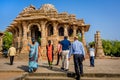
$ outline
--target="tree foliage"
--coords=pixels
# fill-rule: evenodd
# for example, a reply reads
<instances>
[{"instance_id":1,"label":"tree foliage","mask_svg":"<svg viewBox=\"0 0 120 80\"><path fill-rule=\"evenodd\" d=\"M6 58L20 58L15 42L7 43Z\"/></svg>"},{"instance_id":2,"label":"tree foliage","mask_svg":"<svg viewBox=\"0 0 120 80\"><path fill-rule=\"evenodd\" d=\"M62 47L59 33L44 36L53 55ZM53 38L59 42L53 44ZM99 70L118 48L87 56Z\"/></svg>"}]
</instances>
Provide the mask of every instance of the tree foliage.
<instances>
[{"instance_id":1,"label":"tree foliage","mask_svg":"<svg viewBox=\"0 0 120 80\"><path fill-rule=\"evenodd\" d=\"M89 47L90 45L95 46L95 42L93 41L89 43Z\"/></svg>"},{"instance_id":2,"label":"tree foliage","mask_svg":"<svg viewBox=\"0 0 120 80\"><path fill-rule=\"evenodd\" d=\"M113 55L111 56L117 56L118 57L119 56L120 58L120 41L115 40L115 41L106 40L102 40L104 52L107 54L105 55L111 55L109 56Z\"/></svg>"},{"instance_id":3,"label":"tree foliage","mask_svg":"<svg viewBox=\"0 0 120 80\"><path fill-rule=\"evenodd\" d=\"M12 38L13 40L12 34L9 32L4 32L3 43L3 49L8 49L12 43Z\"/></svg>"},{"instance_id":4,"label":"tree foliage","mask_svg":"<svg viewBox=\"0 0 120 80\"><path fill-rule=\"evenodd\" d=\"M111 55L111 52L112 44L110 40L102 40L102 44L105 55Z\"/></svg>"},{"instance_id":5,"label":"tree foliage","mask_svg":"<svg viewBox=\"0 0 120 80\"><path fill-rule=\"evenodd\" d=\"M82 38L80 34L77 34L79 42L80 41L82 41Z\"/></svg>"},{"instance_id":6,"label":"tree foliage","mask_svg":"<svg viewBox=\"0 0 120 80\"><path fill-rule=\"evenodd\" d=\"M120 41L116 41L118 40L114 41L110 41L112 42L111 54L115 56L119 56L120 58Z\"/></svg>"}]
</instances>

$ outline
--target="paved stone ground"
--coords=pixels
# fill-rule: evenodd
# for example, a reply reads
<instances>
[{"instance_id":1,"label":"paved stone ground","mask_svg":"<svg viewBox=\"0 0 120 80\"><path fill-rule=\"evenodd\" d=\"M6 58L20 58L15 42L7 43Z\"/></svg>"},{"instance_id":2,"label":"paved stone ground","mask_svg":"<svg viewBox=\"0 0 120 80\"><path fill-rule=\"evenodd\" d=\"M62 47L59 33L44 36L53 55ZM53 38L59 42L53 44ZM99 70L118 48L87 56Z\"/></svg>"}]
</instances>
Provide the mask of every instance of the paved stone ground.
<instances>
[{"instance_id":1,"label":"paved stone ground","mask_svg":"<svg viewBox=\"0 0 120 80\"><path fill-rule=\"evenodd\" d=\"M16 59L15 58L14 63L13 65L9 65L9 58L0 58L0 80L13 80L17 77L19 77L26 73L27 73L28 66L28 62L27 59ZM116 74L120 74L120 58L114 58L110 59L95 59L95 67L90 67L89 64L89 59L87 59L83 62L84 68L84 73L105 73ZM54 73L59 72L64 72L60 70L61 65L61 61L59 66L55 66L56 60L54 60L53 64L53 68L51 71L48 67L48 65L47 61L43 60L39 60L39 67L37 71L37 72L42 73L49 72L47 73L56 72ZM72 58L70 61L69 70L70 72L74 72L74 64Z\"/></svg>"}]
</instances>

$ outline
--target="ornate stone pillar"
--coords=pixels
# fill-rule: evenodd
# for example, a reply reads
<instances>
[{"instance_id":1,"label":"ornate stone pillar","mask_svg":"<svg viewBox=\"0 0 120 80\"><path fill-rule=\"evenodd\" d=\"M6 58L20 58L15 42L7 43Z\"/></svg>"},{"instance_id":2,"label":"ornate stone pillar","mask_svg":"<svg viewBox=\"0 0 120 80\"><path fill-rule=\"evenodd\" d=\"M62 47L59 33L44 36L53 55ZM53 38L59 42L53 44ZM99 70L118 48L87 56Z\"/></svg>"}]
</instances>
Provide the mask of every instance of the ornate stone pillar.
<instances>
[{"instance_id":1,"label":"ornate stone pillar","mask_svg":"<svg viewBox=\"0 0 120 80\"><path fill-rule=\"evenodd\" d=\"M76 36L76 26L74 24L73 29L73 36Z\"/></svg>"},{"instance_id":2,"label":"ornate stone pillar","mask_svg":"<svg viewBox=\"0 0 120 80\"><path fill-rule=\"evenodd\" d=\"M28 42L31 42L31 30L28 30L27 35L28 33Z\"/></svg>"},{"instance_id":3,"label":"ornate stone pillar","mask_svg":"<svg viewBox=\"0 0 120 80\"><path fill-rule=\"evenodd\" d=\"M45 56L46 54L46 44L47 46L46 42L47 43L45 31L45 26L47 22L48 21L40 21L41 29L42 29L41 32L41 44L42 50L44 54L42 55Z\"/></svg>"},{"instance_id":4,"label":"ornate stone pillar","mask_svg":"<svg viewBox=\"0 0 120 80\"><path fill-rule=\"evenodd\" d=\"M85 34L84 27L82 27L81 34L82 41L85 47L86 43L85 38Z\"/></svg>"},{"instance_id":5,"label":"ornate stone pillar","mask_svg":"<svg viewBox=\"0 0 120 80\"><path fill-rule=\"evenodd\" d=\"M20 53L21 49L21 44L22 40L21 42L22 34L22 29L19 23L18 26L19 32L18 45L18 53Z\"/></svg>"},{"instance_id":6,"label":"ornate stone pillar","mask_svg":"<svg viewBox=\"0 0 120 80\"><path fill-rule=\"evenodd\" d=\"M67 31L68 25L66 23L64 26L64 36L68 36L68 29Z\"/></svg>"},{"instance_id":7,"label":"ornate stone pillar","mask_svg":"<svg viewBox=\"0 0 120 80\"><path fill-rule=\"evenodd\" d=\"M22 49L22 45L23 33L23 29L21 25L21 22L19 25L19 52L20 54Z\"/></svg>"},{"instance_id":8,"label":"ornate stone pillar","mask_svg":"<svg viewBox=\"0 0 120 80\"><path fill-rule=\"evenodd\" d=\"M16 38L15 34L15 30L13 28L12 32L13 36L13 39L12 43L15 48L15 36Z\"/></svg>"},{"instance_id":9,"label":"ornate stone pillar","mask_svg":"<svg viewBox=\"0 0 120 80\"><path fill-rule=\"evenodd\" d=\"M18 54L18 37L19 39L18 33L19 35L17 28L15 28L15 34L13 35L15 35L14 39L15 43L15 47L17 51ZM16 25L15 27L17 27Z\"/></svg>"},{"instance_id":10,"label":"ornate stone pillar","mask_svg":"<svg viewBox=\"0 0 120 80\"><path fill-rule=\"evenodd\" d=\"M57 29L58 23L57 22L53 22L53 27L54 31L53 29L54 33L54 36L53 34L54 39L53 42L54 48L54 52L57 51L58 38L58 27Z\"/></svg>"},{"instance_id":11,"label":"ornate stone pillar","mask_svg":"<svg viewBox=\"0 0 120 80\"><path fill-rule=\"evenodd\" d=\"M27 38L27 22L23 21L25 22L22 22L23 32L22 44L22 48L21 53L28 53L27 48L28 41Z\"/></svg>"},{"instance_id":12,"label":"ornate stone pillar","mask_svg":"<svg viewBox=\"0 0 120 80\"><path fill-rule=\"evenodd\" d=\"M94 38L95 46L95 55L96 57L97 49L97 36L98 35L94 34Z\"/></svg>"},{"instance_id":13,"label":"ornate stone pillar","mask_svg":"<svg viewBox=\"0 0 120 80\"><path fill-rule=\"evenodd\" d=\"M87 48L85 38L85 34L84 27L82 27L81 32L82 43L83 43L86 54L87 52Z\"/></svg>"},{"instance_id":14,"label":"ornate stone pillar","mask_svg":"<svg viewBox=\"0 0 120 80\"><path fill-rule=\"evenodd\" d=\"M102 46L102 42L100 36L100 32L98 30L95 35L95 45L96 53L96 57L100 57L98 58L104 57L103 47Z\"/></svg>"}]
</instances>

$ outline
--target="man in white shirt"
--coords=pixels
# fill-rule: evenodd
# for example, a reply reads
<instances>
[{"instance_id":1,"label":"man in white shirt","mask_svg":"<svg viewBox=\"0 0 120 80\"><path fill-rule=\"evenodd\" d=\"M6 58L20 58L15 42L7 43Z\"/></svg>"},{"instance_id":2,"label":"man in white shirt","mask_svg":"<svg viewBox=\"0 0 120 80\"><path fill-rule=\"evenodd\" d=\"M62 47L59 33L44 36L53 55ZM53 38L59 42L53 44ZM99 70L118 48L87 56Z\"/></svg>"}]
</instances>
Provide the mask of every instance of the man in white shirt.
<instances>
[{"instance_id":1,"label":"man in white shirt","mask_svg":"<svg viewBox=\"0 0 120 80\"><path fill-rule=\"evenodd\" d=\"M90 67L94 67L94 61L95 51L93 47L93 45L90 45L89 53L90 57Z\"/></svg>"},{"instance_id":2,"label":"man in white shirt","mask_svg":"<svg viewBox=\"0 0 120 80\"><path fill-rule=\"evenodd\" d=\"M13 65L14 57L16 54L16 48L12 46L11 46L8 51L8 55L10 56L10 65Z\"/></svg>"}]
</instances>

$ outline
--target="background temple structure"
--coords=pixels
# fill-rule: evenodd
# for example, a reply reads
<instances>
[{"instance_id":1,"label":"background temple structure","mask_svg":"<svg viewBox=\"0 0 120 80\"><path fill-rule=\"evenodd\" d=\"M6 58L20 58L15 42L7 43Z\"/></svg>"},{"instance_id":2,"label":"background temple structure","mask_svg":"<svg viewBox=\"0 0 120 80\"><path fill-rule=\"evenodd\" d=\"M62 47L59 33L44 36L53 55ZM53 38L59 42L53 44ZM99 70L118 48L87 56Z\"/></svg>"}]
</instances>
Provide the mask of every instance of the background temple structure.
<instances>
[{"instance_id":1,"label":"background temple structure","mask_svg":"<svg viewBox=\"0 0 120 80\"><path fill-rule=\"evenodd\" d=\"M4 33L0 32L0 53L2 50L3 42L3 38L2 40Z\"/></svg>"},{"instance_id":2,"label":"background temple structure","mask_svg":"<svg viewBox=\"0 0 120 80\"><path fill-rule=\"evenodd\" d=\"M90 25L85 23L83 19L76 19L76 16L73 14L68 14L67 12L59 13L58 12L54 5L50 4L43 4L41 8L37 9L32 5L29 5L31 6L25 8L13 21L8 27L6 30L10 32L12 32L13 36L13 43L19 53L27 53L27 49L26 47L29 41L30 43L31 39L31 38L35 38L41 45L44 55L46 52L46 47L48 40L51 40L56 50L57 45L58 41L63 39L64 36L68 36L68 38L72 43L74 36L80 34L83 43L86 50L85 31L86 33L89 29Z\"/></svg>"},{"instance_id":3,"label":"background temple structure","mask_svg":"<svg viewBox=\"0 0 120 80\"><path fill-rule=\"evenodd\" d=\"M103 58L105 56L104 53L102 45L102 41L100 35L100 31L96 31L95 38L94 37L95 41L95 49L96 57L99 58Z\"/></svg>"}]
</instances>

